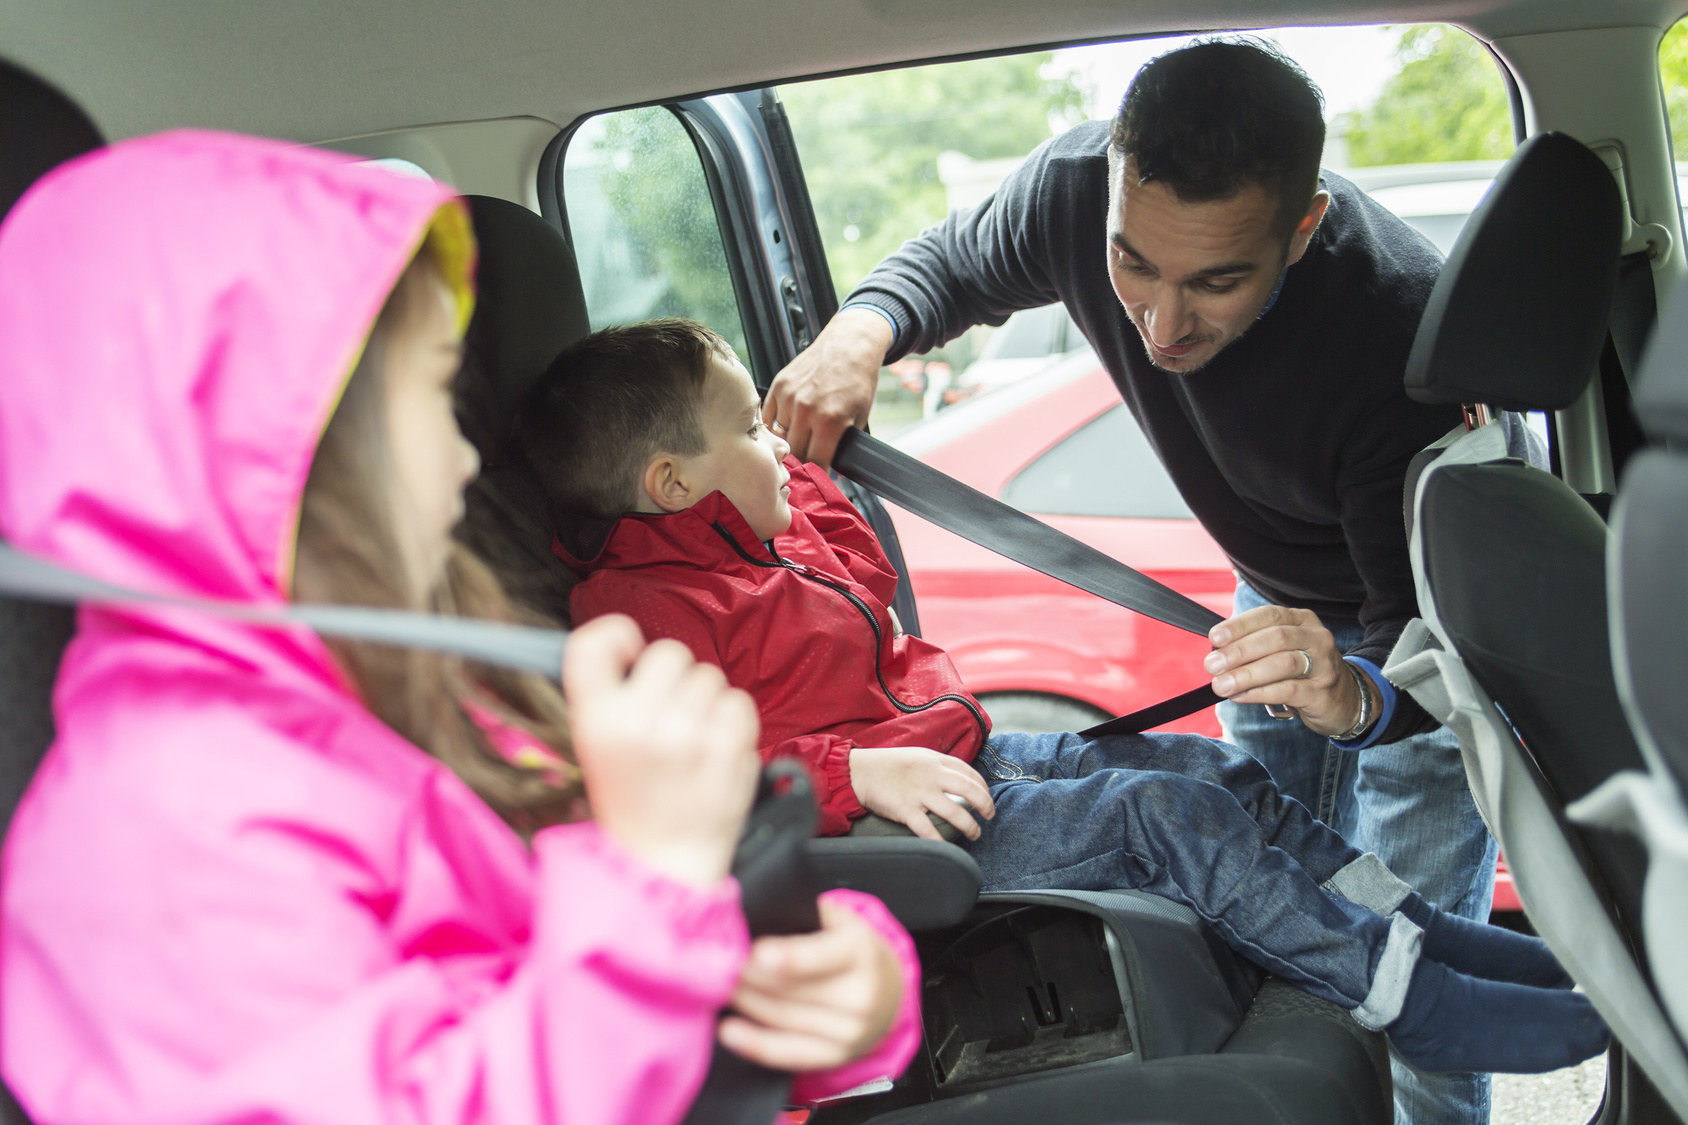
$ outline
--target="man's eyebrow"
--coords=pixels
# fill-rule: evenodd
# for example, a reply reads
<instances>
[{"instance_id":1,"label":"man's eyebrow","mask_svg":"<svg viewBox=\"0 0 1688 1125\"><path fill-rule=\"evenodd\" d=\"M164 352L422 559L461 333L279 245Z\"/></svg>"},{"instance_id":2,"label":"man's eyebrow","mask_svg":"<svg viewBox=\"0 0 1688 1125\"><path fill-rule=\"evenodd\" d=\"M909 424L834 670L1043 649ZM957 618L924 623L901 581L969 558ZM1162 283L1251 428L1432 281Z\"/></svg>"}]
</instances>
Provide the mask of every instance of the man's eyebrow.
<instances>
[{"instance_id":1,"label":"man's eyebrow","mask_svg":"<svg viewBox=\"0 0 1688 1125\"><path fill-rule=\"evenodd\" d=\"M1257 264L1244 260L1239 260L1205 268L1183 280L1195 280L1204 278L1254 272L1258 268ZM1139 262L1153 268L1153 264L1132 246L1122 233L1117 231L1111 234L1110 239L1115 248Z\"/></svg>"},{"instance_id":2,"label":"man's eyebrow","mask_svg":"<svg viewBox=\"0 0 1688 1125\"><path fill-rule=\"evenodd\" d=\"M1144 264L1150 264L1146 258L1131 245L1122 232L1116 231L1110 235L1111 241L1115 248Z\"/></svg>"}]
</instances>

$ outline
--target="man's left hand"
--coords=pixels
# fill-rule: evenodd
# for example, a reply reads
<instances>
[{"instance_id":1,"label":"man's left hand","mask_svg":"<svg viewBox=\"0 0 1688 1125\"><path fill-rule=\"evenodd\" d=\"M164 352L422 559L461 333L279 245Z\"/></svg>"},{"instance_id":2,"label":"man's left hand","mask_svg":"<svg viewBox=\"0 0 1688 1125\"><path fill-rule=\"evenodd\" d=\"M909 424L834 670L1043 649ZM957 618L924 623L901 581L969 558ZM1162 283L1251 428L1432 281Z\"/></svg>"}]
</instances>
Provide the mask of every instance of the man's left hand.
<instances>
[{"instance_id":1,"label":"man's left hand","mask_svg":"<svg viewBox=\"0 0 1688 1125\"><path fill-rule=\"evenodd\" d=\"M1242 704L1268 704L1292 707L1307 728L1326 737L1347 732L1358 719L1361 703L1355 679L1348 671L1331 633L1310 610L1264 605L1217 624L1208 635L1216 650L1205 659L1204 668L1215 677L1212 690L1223 698Z\"/></svg>"}]
</instances>

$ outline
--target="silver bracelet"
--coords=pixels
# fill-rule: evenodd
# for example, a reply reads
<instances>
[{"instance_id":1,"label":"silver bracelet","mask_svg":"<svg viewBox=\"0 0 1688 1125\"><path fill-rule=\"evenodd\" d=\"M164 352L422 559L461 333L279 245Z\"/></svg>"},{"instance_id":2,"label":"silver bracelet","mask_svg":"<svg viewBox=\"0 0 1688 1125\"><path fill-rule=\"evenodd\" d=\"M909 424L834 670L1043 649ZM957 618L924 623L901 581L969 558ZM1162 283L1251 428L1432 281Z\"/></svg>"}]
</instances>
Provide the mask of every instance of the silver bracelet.
<instances>
[{"instance_id":1,"label":"silver bracelet","mask_svg":"<svg viewBox=\"0 0 1688 1125\"><path fill-rule=\"evenodd\" d=\"M1360 694L1360 711L1357 721L1349 730L1341 734L1331 736L1334 741L1350 741L1362 735L1371 724L1373 716L1373 705L1368 675L1355 663L1344 660L1344 665L1353 677Z\"/></svg>"}]
</instances>

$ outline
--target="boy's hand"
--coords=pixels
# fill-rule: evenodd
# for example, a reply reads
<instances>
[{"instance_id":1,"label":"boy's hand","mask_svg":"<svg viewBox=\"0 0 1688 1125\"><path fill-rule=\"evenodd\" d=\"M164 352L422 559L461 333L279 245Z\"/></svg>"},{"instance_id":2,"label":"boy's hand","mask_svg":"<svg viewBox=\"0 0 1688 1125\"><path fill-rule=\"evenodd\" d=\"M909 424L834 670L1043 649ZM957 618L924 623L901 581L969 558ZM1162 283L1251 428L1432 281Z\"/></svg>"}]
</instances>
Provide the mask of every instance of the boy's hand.
<instances>
[{"instance_id":1,"label":"boy's hand","mask_svg":"<svg viewBox=\"0 0 1688 1125\"><path fill-rule=\"evenodd\" d=\"M995 815L988 788L975 770L955 757L920 747L855 747L850 754L851 783L861 804L873 813L907 825L917 836L935 840L942 840L926 814L933 813L952 824L970 840L977 840L982 832L972 816L951 795L962 798L987 820Z\"/></svg>"},{"instance_id":2,"label":"boy's hand","mask_svg":"<svg viewBox=\"0 0 1688 1125\"><path fill-rule=\"evenodd\" d=\"M759 938L754 944L731 1002L736 1014L725 1017L718 1030L721 1043L742 1056L769 1067L790 1071L809 1071L834 1068L868 1053L886 1035L902 1000L902 973L895 955L884 939L847 907L824 900L819 903L822 929L812 934Z\"/></svg>"},{"instance_id":3,"label":"boy's hand","mask_svg":"<svg viewBox=\"0 0 1688 1125\"><path fill-rule=\"evenodd\" d=\"M594 818L608 835L647 864L674 880L705 888L725 877L747 812L754 798L761 763L755 749L760 725L750 696L728 687L719 668L696 662L682 643L664 639L646 647L637 625L627 617L609 614L573 631L565 652L563 672L576 758L581 767Z\"/></svg>"}]
</instances>

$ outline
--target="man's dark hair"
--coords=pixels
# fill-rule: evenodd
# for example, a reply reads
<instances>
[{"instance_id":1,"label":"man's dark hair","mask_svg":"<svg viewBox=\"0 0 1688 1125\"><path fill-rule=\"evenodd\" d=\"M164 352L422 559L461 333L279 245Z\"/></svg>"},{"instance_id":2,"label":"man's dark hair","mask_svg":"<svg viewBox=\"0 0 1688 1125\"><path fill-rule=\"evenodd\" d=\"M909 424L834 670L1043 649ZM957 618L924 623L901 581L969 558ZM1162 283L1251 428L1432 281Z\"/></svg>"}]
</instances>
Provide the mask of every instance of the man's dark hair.
<instances>
[{"instance_id":1,"label":"man's dark hair","mask_svg":"<svg viewBox=\"0 0 1688 1125\"><path fill-rule=\"evenodd\" d=\"M644 467L659 453L694 457L708 447L698 412L711 357L733 357L727 341L702 324L682 319L660 319L606 329L585 337L560 353L525 399L517 421L517 446L544 488L550 507L610 520L636 508Z\"/></svg>"},{"instance_id":2,"label":"man's dark hair","mask_svg":"<svg viewBox=\"0 0 1688 1125\"><path fill-rule=\"evenodd\" d=\"M1322 95L1300 67L1268 44L1254 40L1206 40L1163 54L1145 65L1130 85L1111 128L1111 146L1120 157L1133 159L1139 183L1164 182L1182 202L1205 202L1226 199L1256 183L1279 199L1278 226L1286 239L1307 210L1317 189L1319 166L1325 135Z\"/></svg>"}]
</instances>

